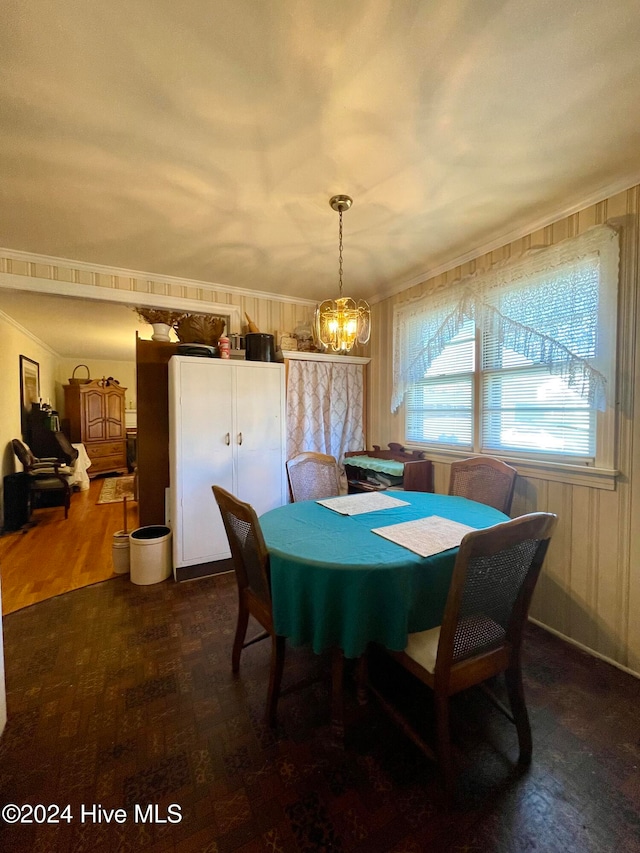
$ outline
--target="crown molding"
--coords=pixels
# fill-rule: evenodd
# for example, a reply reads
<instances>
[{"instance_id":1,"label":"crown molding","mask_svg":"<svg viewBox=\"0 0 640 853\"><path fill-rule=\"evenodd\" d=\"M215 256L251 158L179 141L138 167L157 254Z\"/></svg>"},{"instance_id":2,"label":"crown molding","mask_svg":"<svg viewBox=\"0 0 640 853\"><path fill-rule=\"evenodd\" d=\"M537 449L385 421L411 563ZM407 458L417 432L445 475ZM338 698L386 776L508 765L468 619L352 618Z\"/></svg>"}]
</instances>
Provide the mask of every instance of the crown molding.
<instances>
[{"instance_id":1,"label":"crown molding","mask_svg":"<svg viewBox=\"0 0 640 853\"><path fill-rule=\"evenodd\" d=\"M640 172L612 184L602 187L580 201L559 209L523 227L504 233L488 242L440 264L403 282L372 295L367 301L372 305L382 301L458 267L544 228L591 206L632 188L640 183Z\"/></svg>"},{"instance_id":2,"label":"crown molding","mask_svg":"<svg viewBox=\"0 0 640 853\"><path fill-rule=\"evenodd\" d=\"M289 304L315 306L317 301L264 291L260 291L208 282L110 266L5 248L0 248L0 257L22 262L47 266L59 266L103 276L131 278L160 285L174 285L205 290L210 292L221 293L252 299L264 299ZM28 279L32 276L21 276Z\"/></svg>"},{"instance_id":3,"label":"crown molding","mask_svg":"<svg viewBox=\"0 0 640 853\"><path fill-rule=\"evenodd\" d=\"M242 323L240 307L231 304L204 302L193 299L121 290L96 286L0 272L0 288L52 295L118 303L136 307L163 308L168 310L185 311L202 314L209 313L229 317L229 326L231 333L240 332Z\"/></svg>"},{"instance_id":4,"label":"crown molding","mask_svg":"<svg viewBox=\"0 0 640 853\"><path fill-rule=\"evenodd\" d=\"M413 287L422 284L435 277L551 225L586 208L640 184L640 174L636 172L613 183L603 186L576 202L557 209L553 212L512 231L505 232L489 241L397 284L381 290L367 298L368 304L375 304ZM162 285L177 285L252 299L263 299L288 304L316 306L318 301L299 297L292 297L270 292L234 287L222 284L189 279L80 261L18 250L0 248L0 257L28 263L53 266L61 266L98 275L130 278ZM154 297L152 302L143 302L144 294L137 294L137 303L155 307L175 307L175 302L171 305L163 305L157 301L160 297ZM83 291L65 295L82 296L90 286L78 285ZM40 283L48 280L28 276L18 277ZM199 311L205 310L202 306L208 304L190 300L200 306ZM214 310L217 314L221 309L218 303ZM29 287L22 287L23 290L34 290ZM98 289L102 291L108 291L107 287ZM0 281L5 278L0 273Z\"/></svg>"},{"instance_id":5,"label":"crown molding","mask_svg":"<svg viewBox=\"0 0 640 853\"><path fill-rule=\"evenodd\" d=\"M0 309L0 320L1 320L12 326L22 334L31 340L41 348L49 353L57 359L61 359L60 354L34 334L19 323L13 318Z\"/></svg>"}]
</instances>

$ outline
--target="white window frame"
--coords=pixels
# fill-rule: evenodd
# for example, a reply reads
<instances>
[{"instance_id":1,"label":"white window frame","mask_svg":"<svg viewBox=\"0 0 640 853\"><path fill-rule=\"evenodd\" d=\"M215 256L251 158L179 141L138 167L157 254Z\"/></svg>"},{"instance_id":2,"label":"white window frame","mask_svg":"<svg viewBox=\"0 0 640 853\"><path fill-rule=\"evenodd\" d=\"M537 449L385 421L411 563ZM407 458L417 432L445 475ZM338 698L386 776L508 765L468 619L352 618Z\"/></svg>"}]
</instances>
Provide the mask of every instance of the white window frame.
<instances>
[{"instance_id":1,"label":"white window frame","mask_svg":"<svg viewBox=\"0 0 640 853\"><path fill-rule=\"evenodd\" d=\"M523 450L513 451L483 450L481 432L482 414L481 410L482 366L480 347L481 332L476 327L476 351L474 384L473 448L461 449L437 443L408 439L406 432L406 404L404 408L405 440L407 445L428 451L429 457L437 461L451 462L455 458L467 456L471 453L493 455L514 463L522 473L558 481L589 485L600 488L615 489L616 464L616 350L618 275L617 241L614 254L602 260L602 276L599 294L600 304L598 315L598 354L591 364L606 377L606 410L596 412L595 436L595 455L590 458Z\"/></svg>"}]
</instances>

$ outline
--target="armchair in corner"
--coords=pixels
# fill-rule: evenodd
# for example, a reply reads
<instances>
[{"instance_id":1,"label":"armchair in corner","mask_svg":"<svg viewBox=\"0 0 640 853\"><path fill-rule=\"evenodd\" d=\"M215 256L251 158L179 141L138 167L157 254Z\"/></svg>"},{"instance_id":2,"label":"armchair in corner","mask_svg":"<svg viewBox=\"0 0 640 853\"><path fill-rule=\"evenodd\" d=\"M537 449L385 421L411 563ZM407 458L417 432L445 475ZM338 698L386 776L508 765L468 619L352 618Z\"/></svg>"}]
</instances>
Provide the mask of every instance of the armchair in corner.
<instances>
[{"instance_id":1,"label":"armchair in corner","mask_svg":"<svg viewBox=\"0 0 640 853\"><path fill-rule=\"evenodd\" d=\"M67 519L70 506L71 487L70 483L73 476L73 469L67 465L65 460L53 457L37 458L26 444L19 439L13 439L11 443L14 452L23 467L24 471L28 478L30 505L32 496L37 499L42 494L60 492L65 512L65 519Z\"/></svg>"}]
</instances>

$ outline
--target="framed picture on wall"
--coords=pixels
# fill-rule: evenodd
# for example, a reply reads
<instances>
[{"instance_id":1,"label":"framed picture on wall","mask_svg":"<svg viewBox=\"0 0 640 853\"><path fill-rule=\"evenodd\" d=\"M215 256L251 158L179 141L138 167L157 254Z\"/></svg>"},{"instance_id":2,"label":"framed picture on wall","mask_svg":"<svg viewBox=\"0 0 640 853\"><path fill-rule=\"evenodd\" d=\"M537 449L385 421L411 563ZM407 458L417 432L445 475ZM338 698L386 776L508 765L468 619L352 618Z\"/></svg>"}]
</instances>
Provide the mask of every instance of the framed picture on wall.
<instances>
[{"instance_id":1,"label":"framed picture on wall","mask_svg":"<svg viewBox=\"0 0 640 853\"><path fill-rule=\"evenodd\" d=\"M39 364L23 355L20 355L20 390L21 412L21 423L23 436L27 433L27 417L31 410L32 403L37 403L40 398L40 389Z\"/></svg>"}]
</instances>

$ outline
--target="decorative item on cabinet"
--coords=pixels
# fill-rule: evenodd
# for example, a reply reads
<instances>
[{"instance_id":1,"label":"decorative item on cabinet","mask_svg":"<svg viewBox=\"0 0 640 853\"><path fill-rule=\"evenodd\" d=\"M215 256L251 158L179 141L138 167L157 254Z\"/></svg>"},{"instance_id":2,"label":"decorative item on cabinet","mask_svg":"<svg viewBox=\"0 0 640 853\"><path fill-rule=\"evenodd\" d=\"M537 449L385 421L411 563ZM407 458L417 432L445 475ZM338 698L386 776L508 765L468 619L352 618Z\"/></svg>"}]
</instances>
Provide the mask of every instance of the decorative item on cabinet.
<instances>
[{"instance_id":1,"label":"decorative item on cabinet","mask_svg":"<svg viewBox=\"0 0 640 853\"><path fill-rule=\"evenodd\" d=\"M169 342L171 340L170 336L171 328L172 328L169 324L161 323L152 324L153 333L152 336L152 340L165 342Z\"/></svg>"},{"instance_id":2,"label":"decorative item on cabinet","mask_svg":"<svg viewBox=\"0 0 640 853\"><path fill-rule=\"evenodd\" d=\"M74 367L71 378L69 378L69 385L80 385L87 384L91 381L90 374L90 370L88 366L84 364L79 364ZM76 377L76 371L80 368L86 369L87 373L86 377Z\"/></svg>"},{"instance_id":3,"label":"decorative item on cabinet","mask_svg":"<svg viewBox=\"0 0 640 853\"><path fill-rule=\"evenodd\" d=\"M230 340L225 336L221 336L218 341L218 346L219 354L222 359L230 359Z\"/></svg>"},{"instance_id":4,"label":"decorative item on cabinet","mask_svg":"<svg viewBox=\"0 0 640 853\"><path fill-rule=\"evenodd\" d=\"M246 360L251 361L272 362L276 361L275 352L274 336L270 334L254 333L249 333L245 336L246 354Z\"/></svg>"},{"instance_id":5,"label":"decorative item on cabinet","mask_svg":"<svg viewBox=\"0 0 640 853\"><path fill-rule=\"evenodd\" d=\"M257 325L249 316L245 311L245 317L247 321L247 333L252 333L259 334L260 331Z\"/></svg>"},{"instance_id":6,"label":"decorative item on cabinet","mask_svg":"<svg viewBox=\"0 0 640 853\"><path fill-rule=\"evenodd\" d=\"M225 317L209 314L185 314L175 325L176 335L181 343L189 343L202 344L213 347L217 346L218 342L224 331L227 322Z\"/></svg>"},{"instance_id":7,"label":"decorative item on cabinet","mask_svg":"<svg viewBox=\"0 0 640 853\"><path fill-rule=\"evenodd\" d=\"M293 351L294 352L298 350L298 342L296 338L292 335L286 334L281 332L278 337L278 347L283 351L289 352Z\"/></svg>"},{"instance_id":8,"label":"decorative item on cabinet","mask_svg":"<svg viewBox=\"0 0 640 853\"><path fill-rule=\"evenodd\" d=\"M141 307L134 308L140 319L152 326L153 330L152 340L163 342L170 342L170 331L181 321L184 316L184 312L177 312L161 309Z\"/></svg>"},{"instance_id":9,"label":"decorative item on cabinet","mask_svg":"<svg viewBox=\"0 0 640 853\"><path fill-rule=\"evenodd\" d=\"M314 352L318 351L313 339L313 332L310 326L306 325L300 325L295 328L292 336L296 342L296 349L301 352Z\"/></svg>"},{"instance_id":10,"label":"decorative item on cabinet","mask_svg":"<svg viewBox=\"0 0 640 853\"><path fill-rule=\"evenodd\" d=\"M230 358L237 359L246 359L245 336L235 333L230 335Z\"/></svg>"},{"instance_id":11,"label":"decorative item on cabinet","mask_svg":"<svg viewBox=\"0 0 640 853\"><path fill-rule=\"evenodd\" d=\"M87 454L92 462L88 473L90 477L106 473L127 473L125 425L125 389L112 376L78 385L64 385L65 413L71 442L84 444Z\"/></svg>"}]
</instances>

